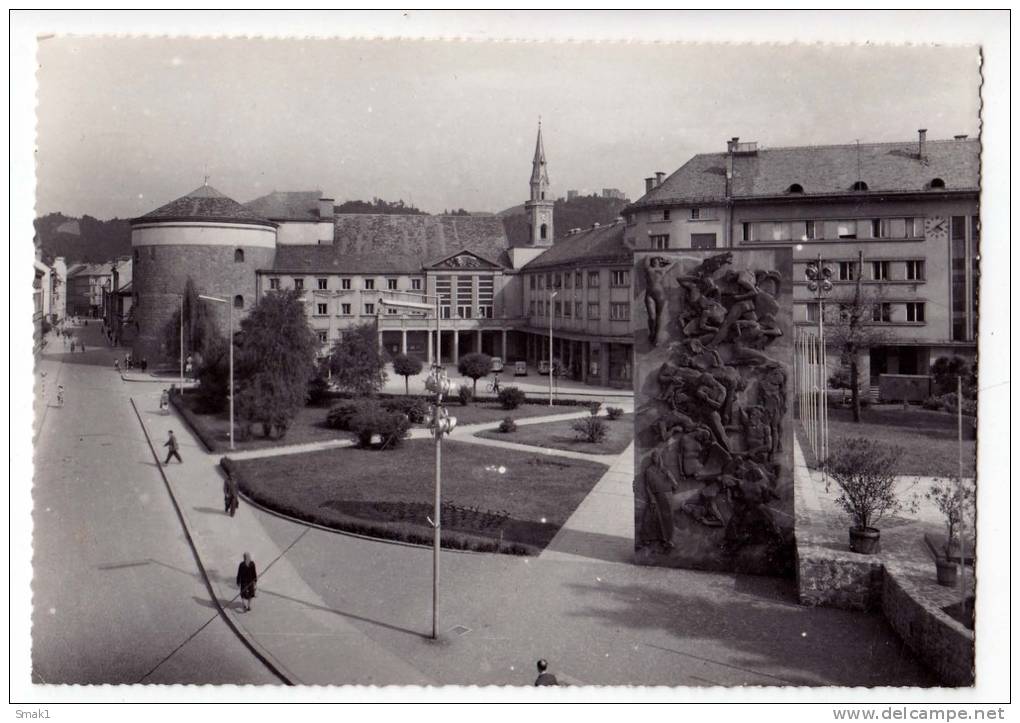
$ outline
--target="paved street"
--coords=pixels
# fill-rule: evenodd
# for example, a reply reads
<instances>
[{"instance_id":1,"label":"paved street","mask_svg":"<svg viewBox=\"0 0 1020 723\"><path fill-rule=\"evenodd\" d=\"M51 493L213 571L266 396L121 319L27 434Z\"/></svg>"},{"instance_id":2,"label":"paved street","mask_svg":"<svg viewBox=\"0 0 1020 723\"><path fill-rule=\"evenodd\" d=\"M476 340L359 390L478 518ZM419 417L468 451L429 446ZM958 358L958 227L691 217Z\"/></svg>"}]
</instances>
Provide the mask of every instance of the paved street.
<instances>
[{"instance_id":1,"label":"paved street","mask_svg":"<svg viewBox=\"0 0 1020 723\"><path fill-rule=\"evenodd\" d=\"M97 323L78 332L88 345L86 353L64 354L60 341L51 340L41 366L47 372L46 401L55 406L57 384L66 387L64 408L38 406L33 524L33 681L39 683L201 683L279 682L251 655L213 609L178 520L128 400L128 387L112 369L113 352L104 346Z\"/></svg>"},{"instance_id":2,"label":"paved street","mask_svg":"<svg viewBox=\"0 0 1020 723\"><path fill-rule=\"evenodd\" d=\"M51 682L277 682L215 614L130 403L132 399L157 447L172 427L181 439L184 464L172 463L165 469L218 597L247 639L293 681L312 684L532 684L534 660L546 656L562 679L580 684L721 685L915 685L933 682L879 616L799 607L791 580L637 567L626 561L632 503L626 496L625 451L542 557L532 558L443 552L440 643L430 642L431 551L323 531L273 516L243 503L235 519L223 515L218 456L206 454L177 417L158 414L159 384L121 381L108 365L59 364L51 359L44 363L67 387L67 406L48 409L42 424L36 498L35 668L37 680ZM260 590L251 613L238 612L232 574L243 551L251 552L260 570Z\"/></svg>"}]
</instances>

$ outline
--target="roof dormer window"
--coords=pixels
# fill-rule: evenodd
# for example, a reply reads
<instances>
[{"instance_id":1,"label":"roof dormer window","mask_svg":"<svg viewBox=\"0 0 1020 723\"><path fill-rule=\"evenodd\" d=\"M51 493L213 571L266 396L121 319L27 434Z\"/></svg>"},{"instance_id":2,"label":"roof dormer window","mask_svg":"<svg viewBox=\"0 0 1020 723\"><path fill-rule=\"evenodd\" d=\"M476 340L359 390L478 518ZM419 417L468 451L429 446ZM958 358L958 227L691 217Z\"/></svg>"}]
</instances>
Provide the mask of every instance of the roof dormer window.
<instances>
[{"instance_id":1,"label":"roof dormer window","mask_svg":"<svg viewBox=\"0 0 1020 723\"><path fill-rule=\"evenodd\" d=\"M931 180L929 184L929 188L934 189L945 189L946 185L944 180L940 178L936 177Z\"/></svg>"},{"instance_id":2,"label":"roof dormer window","mask_svg":"<svg viewBox=\"0 0 1020 723\"><path fill-rule=\"evenodd\" d=\"M865 182L861 181L856 181L851 188L852 191L868 191L868 186Z\"/></svg>"},{"instance_id":3,"label":"roof dormer window","mask_svg":"<svg viewBox=\"0 0 1020 723\"><path fill-rule=\"evenodd\" d=\"M804 190L802 185L798 183L793 183L795 184L791 184L787 190L788 193L795 194L803 194Z\"/></svg>"}]
</instances>

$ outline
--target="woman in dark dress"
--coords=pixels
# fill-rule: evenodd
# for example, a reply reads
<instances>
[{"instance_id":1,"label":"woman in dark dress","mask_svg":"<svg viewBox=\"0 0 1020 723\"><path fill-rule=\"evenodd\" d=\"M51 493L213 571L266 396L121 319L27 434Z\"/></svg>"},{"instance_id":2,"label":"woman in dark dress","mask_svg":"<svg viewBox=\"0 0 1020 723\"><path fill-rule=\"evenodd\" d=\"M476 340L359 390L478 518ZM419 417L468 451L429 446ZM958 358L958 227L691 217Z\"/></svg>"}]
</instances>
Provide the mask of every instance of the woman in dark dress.
<instances>
[{"instance_id":1,"label":"woman in dark dress","mask_svg":"<svg viewBox=\"0 0 1020 723\"><path fill-rule=\"evenodd\" d=\"M257 575L255 565L249 553L245 552L243 556L243 560L239 565L237 573L236 582L239 587L245 612L250 611L252 607L252 599L255 595L255 590L257 579Z\"/></svg>"}]
</instances>

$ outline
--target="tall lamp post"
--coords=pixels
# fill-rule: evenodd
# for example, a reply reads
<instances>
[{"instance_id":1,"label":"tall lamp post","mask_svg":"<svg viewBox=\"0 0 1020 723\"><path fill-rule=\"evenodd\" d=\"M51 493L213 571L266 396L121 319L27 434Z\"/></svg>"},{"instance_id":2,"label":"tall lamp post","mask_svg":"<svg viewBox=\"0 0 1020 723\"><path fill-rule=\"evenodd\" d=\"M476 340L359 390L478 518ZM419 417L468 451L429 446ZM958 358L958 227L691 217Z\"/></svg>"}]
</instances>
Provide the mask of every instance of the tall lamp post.
<instances>
[{"instance_id":1,"label":"tall lamp post","mask_svg":"<svg viewBox=\"0 0 1020 723\"><path fill-rule=\"evenodd\" d=\"M553 406L553 369L554 365L553 350L553 299L558 295L558 291L552 291L549 296L548 310L549 318L549 406Z\"/></svg>"},{"instance_id":2,"label":"tall lamp post","mask_svg":"<svg viewBox=\"0 0 1020 723\"><path fill-rule=\"evenodd\" d=\"M814 293L818 306L818 332L819 344L818 381L820 393L818 404L819 438L816 448L819 453L820 461L824 469L828 451L828 433L826 361L824 334L824 296L833 290L833 285L831 281L832 269L824 265L820 253L815 262L808 264L805 270L805 276L808 281L808 289Z\"/></svg>"},{"instance_id":3,"label":"tall lamp post","mask_svg":"<svg viewBox=\"0 0 1020 723\"><path fill-rule=\"evenodd\" d=\"M441 531L441 461L442 437L447 435L456 427L457 421L456 417L452 417L442 403L444 394L451 395L456 392L457 386L448 376L439 362L441 358L441 297L422 294L415 294L421 301L381 299L379 305L428 312L434 309L436 316L436 330L437 334L435 362L426 380L426 389L435 393L435 403L432 409L429 427L434 434L435 444L434 519L427 518L434 531L433 540L432 630L432 639L438 639L439 621L439 590ZM435 300L435 306L425 302L431 298Z\"/></svg>"},{"instance_id":4,"label":"tall lamp post","mask_svg":"<svg viewBox=\"0 0 1020 723\"><path fill-rule=\"evenodd\" d=\"M213 302L226 304L228 309L228 339L229 361L229 415L230 419L229 442L231 451L235 449L234 432L234 360L233 350L234 340L232 314L233 305L229 300L206 295L199 295L198 298L204 300Z\"/></svg>"}]
</instances>

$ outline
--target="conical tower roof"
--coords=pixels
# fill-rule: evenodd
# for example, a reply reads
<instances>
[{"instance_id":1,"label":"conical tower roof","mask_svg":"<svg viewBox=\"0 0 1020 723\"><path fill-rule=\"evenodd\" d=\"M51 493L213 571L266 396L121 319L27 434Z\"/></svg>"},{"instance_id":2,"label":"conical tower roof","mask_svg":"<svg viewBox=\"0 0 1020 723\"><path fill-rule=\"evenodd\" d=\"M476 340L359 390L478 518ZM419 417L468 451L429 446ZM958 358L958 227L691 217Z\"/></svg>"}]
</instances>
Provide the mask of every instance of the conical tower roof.
<instances>
[{"instance_id":1,"label":"conical tower roof","mask_svg":"<svg viewBox=\"0 0 1020 723\"><path fill-rule=\"evenodd\" d=\"M548 183L548 179L542 133L541 122L539 122L537 135L535 152L533 162L533 169L531 177L531 183Z\"/></svg>"},{"instance_id":2,"label":"conical tower roof","mask_svg":"<svg viewBox=\"0 0 1020 723\"><path fill-rule=\"evenodd\" d=\"M276 225L241 204L226 196L210 185L205 184L193 191L140 217L132 219L132 223L167 221L193 221L198 220L263 225L272 227Z\"/></svg>"}]
</instances>

